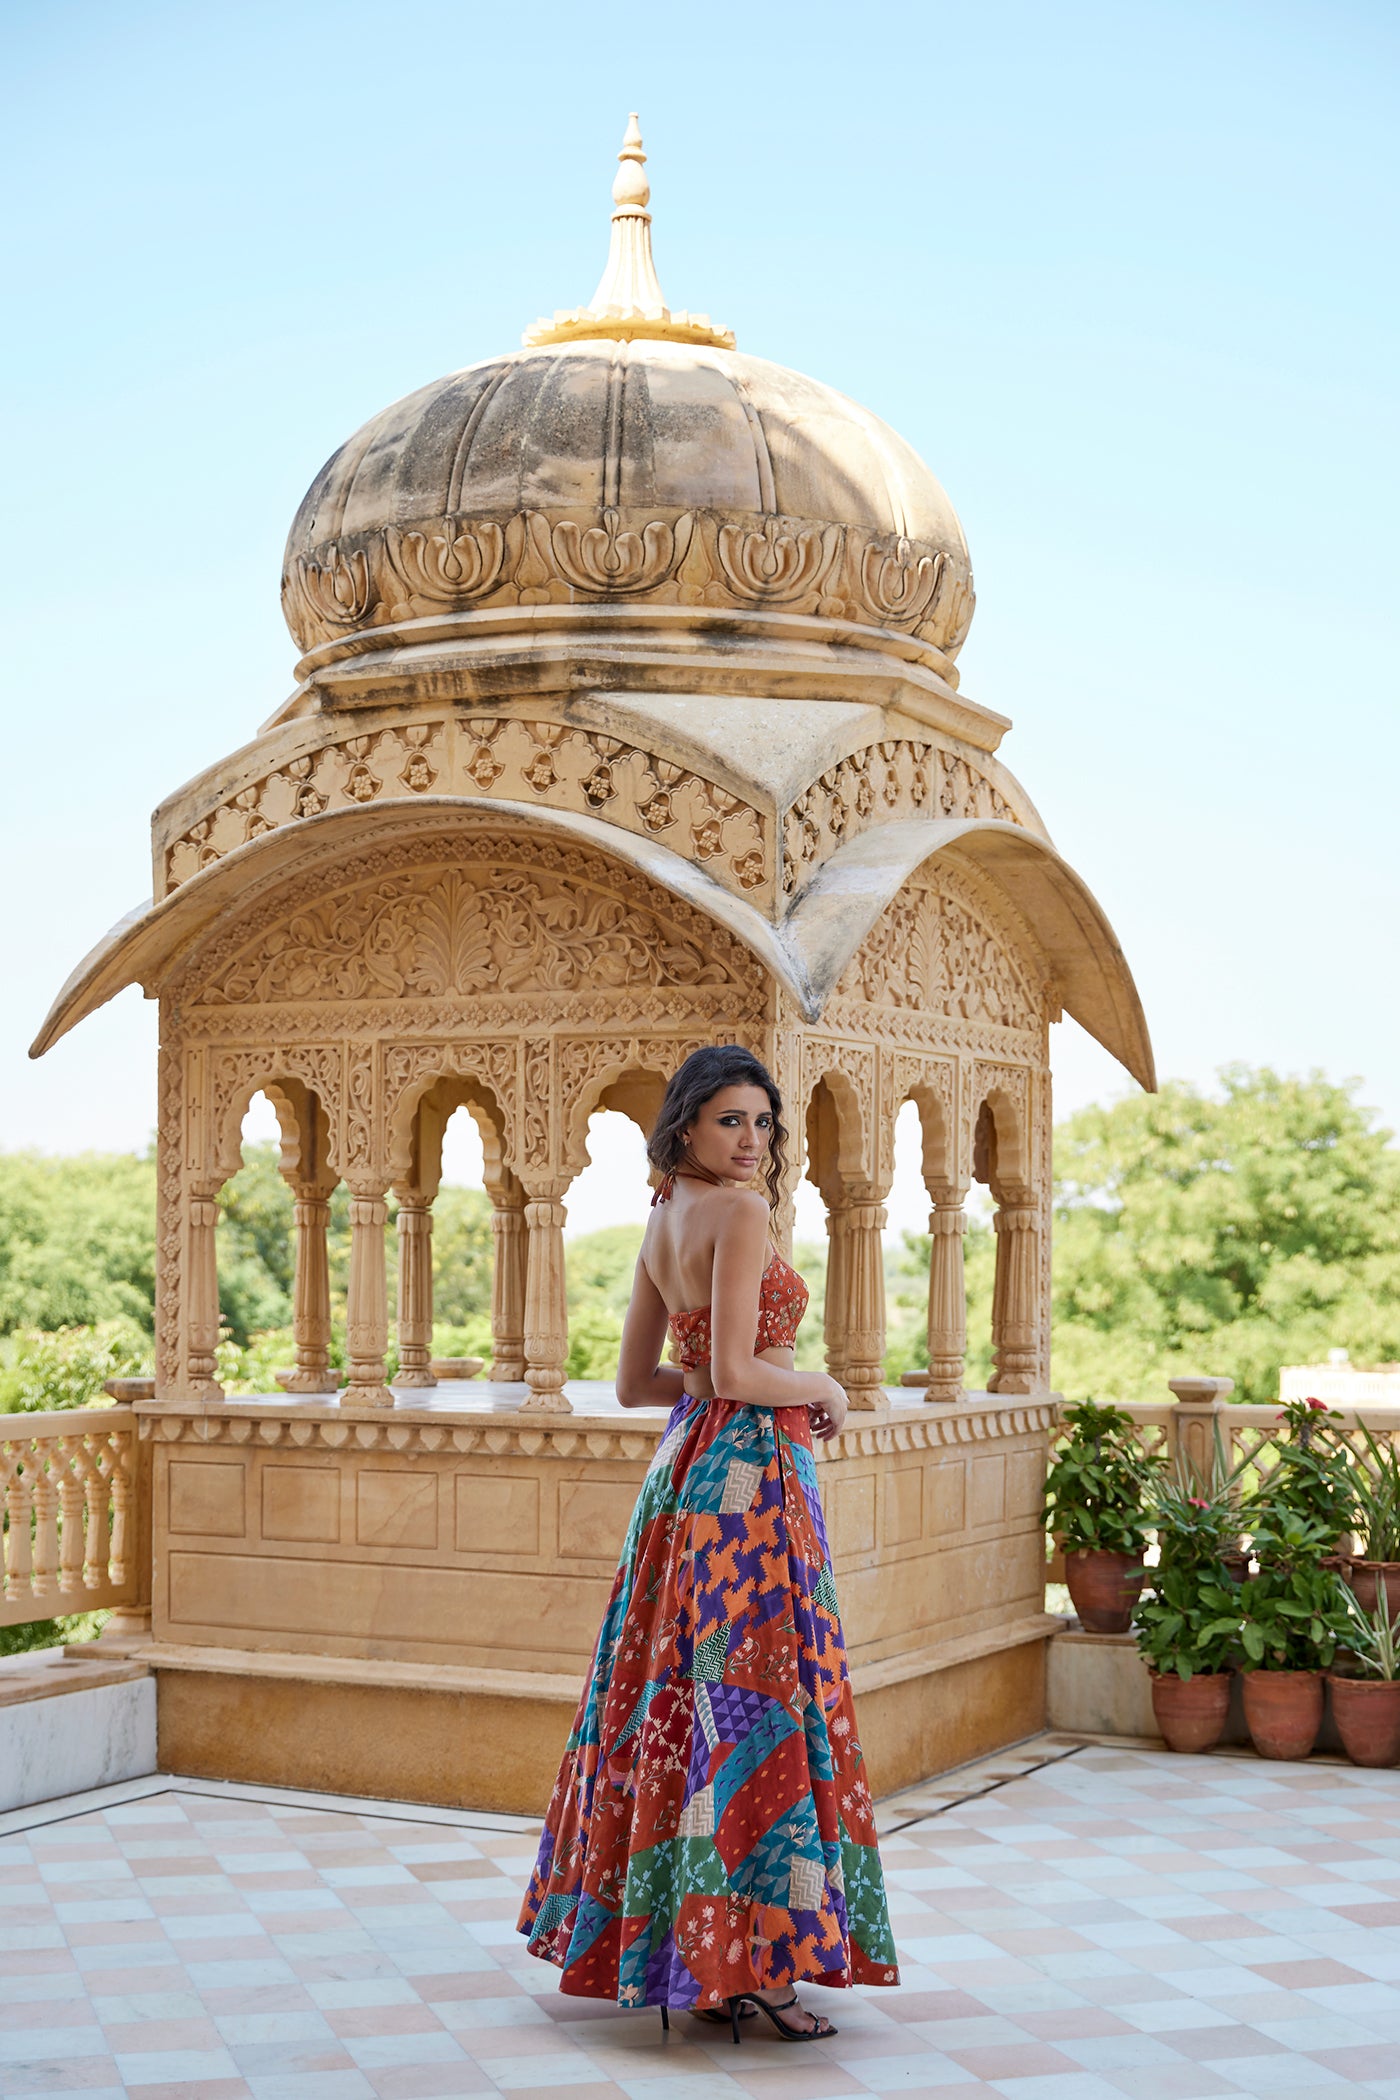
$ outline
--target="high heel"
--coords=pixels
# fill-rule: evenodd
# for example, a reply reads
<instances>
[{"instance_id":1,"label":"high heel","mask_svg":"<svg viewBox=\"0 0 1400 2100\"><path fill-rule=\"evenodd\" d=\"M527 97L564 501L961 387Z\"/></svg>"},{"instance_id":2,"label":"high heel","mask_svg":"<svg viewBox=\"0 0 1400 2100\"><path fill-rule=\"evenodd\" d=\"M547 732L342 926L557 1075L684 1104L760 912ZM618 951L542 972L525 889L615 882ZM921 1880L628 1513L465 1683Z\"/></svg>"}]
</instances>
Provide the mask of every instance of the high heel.
<instances>
[{"instance_id":1,"label":"high heel","mask_svg":"<svg viewBox=\"0 0 1400 2100\"><path fill-rule=\"evenodd\" d=\"M670 2029L668 2006L662 2005L659 2008L663 2031L669 2033Z\"/></svg>"},{"instance_id":2,"label":"high heel","mask_svg":"<svg viewBox=\"0 0 1400 2100\"><path fill-rule=\"evenodd\" d=\"M770 2005L755 1993L740 1993L728 1999L734 2042L739 2043L739 2008L746 2004L766 2016L783 2041L793 2043L806 2043L833 2038L840 2032L824 2015L811 2014L814 2025L808 2030L796 2029L780 2018L779 2014L799 2004L795 1989L791 1997L777 2006Z\"/></svg>"}]
</instances>

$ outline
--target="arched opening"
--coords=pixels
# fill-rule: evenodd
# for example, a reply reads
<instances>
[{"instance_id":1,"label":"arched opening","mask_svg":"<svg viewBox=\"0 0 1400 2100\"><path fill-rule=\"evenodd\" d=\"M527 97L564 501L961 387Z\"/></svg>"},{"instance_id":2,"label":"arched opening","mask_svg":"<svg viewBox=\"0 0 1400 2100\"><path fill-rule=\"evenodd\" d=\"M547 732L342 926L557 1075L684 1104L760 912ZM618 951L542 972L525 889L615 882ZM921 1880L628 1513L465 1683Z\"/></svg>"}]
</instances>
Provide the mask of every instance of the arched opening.
<instances>
[{"instance_id":1,"label":"arched opening","mask_svg":"<svg viewBox=\"0 0 1400 2100\"><path fill-rule=\"evenodd\" d=\"M395 1314L398 1343L396 1386L416 1389L477 1376L483 1369L492 1383L517 1384L524 1377L525 1241L525 1191L505 1160L504 1115L492 1091L473 1078L449 1073L430 1080L402 1107L395 1135L393 1163L398 1254Z\"/></svg>"},{"instance_id":2,"label":"arched opening","mask_svg":"<svg viewBox=\"0 0 1400 2100\"><path fill-rule=\"evenodd\" d=\"M333 1326L333 1276L338 1283L342 1313L348 1246L348 1202L330 1167L328 1121L317 1097L296 1080L277 1080L254 1093L241 1118L236 1143L237 1164L225 1157L226 1176L215 1198L218 1318L217 1377L227 1392L270 1395L277 1388L302 1393L334 1392L342 1382L344 1355Z\"/></svg>"},{"instance_id":3,"label":"arched opening","mask_svg":"<svg viewBox=\"0 0 1400 2100\"><path fill-rule=\"evenodd\" d=\"M863 1128L859 1096L849 1076L835 1069L820 1076L808 1100L805 1119L805 1178L819 1191L826 1213L827 1248L820 1297L821 1328L826 1371L846 1388L854 1406L870 1405L883 1375L885 1297L882 1240L884 1209L872 1200L867 1135ZM807 1322L815 1329L816 1291Z\"/></svg>"},{"instance_id":4,"label":"arched opening","mask_svg":"<svg viewBox=\"0 0 1400 2100\"><path fill-rule=\"evenodd\" d=\"M486 1153L476 1113L464 1103L449 1110L442 1126L440 1179L432 1205L430 1372L437 1381L493 1375L497 1350L491 1322L495 1258L492 1200L486 1185Z\"/></svg>"},{"instance_id":5,"label":"arched opening","mask_svg":"<svg viewBox=\"0 0 1400 2100\"><path fill-rule=\"evenodd\" d=\"M569 1334L566 1374L570 1381L615 1380L623 1324L637 1255L646 1226L653 1181L645 1153L645 1140L661 1098L662 1084L643 1077L628 1077L607 1088L587 1121L585 1142L588 1162L569 1188L564 1242Z\"/></svg>"},{"instance_id":6,"label":"arched opening","mask_svg":"<svg viewBox=\"0 0 1400 2100\"><path fill-rule=\"evenodd\" d=\"M932 1231L929 1216L930 1196L925 1177L925 1137L920 1110L913 1098L905 1098L896 1117L893 1139L893 1173L886 1205L888 1223L883 1240L887 1314L885 1368L887 1383L926 1386L929 1380Z\"/></svg>"}]
</instances>

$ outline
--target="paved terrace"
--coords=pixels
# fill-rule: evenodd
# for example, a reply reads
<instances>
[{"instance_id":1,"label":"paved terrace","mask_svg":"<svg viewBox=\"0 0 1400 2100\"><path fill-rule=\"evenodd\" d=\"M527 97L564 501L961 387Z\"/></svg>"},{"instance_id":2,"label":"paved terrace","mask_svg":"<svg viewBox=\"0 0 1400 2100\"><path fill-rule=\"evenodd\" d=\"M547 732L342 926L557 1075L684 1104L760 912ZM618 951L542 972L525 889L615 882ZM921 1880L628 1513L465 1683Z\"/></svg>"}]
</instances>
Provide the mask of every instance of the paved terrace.
<instances>
[{"instance_id":1,"label":"paved terrace","mask_svg":"<svg viewBox=\"0 0 1400 2100\"><path fill-rule=\"evenodd\" d=\"M885 1802L881 1819L904 1988L818 1996L842 2032L801 2055L746 2027L744 2046L681 2015L664 2038L657 2018L561 1998L552 1970L526 1957L512 1927L536 1827L513 1819L156 1778L0 1818L0 2094L80 2093L97 2100L420 2100L418 2096L579 2092L580 2100L754 2100L911 2092L1026 2100L1177 2100L1241 2093L1280 2100L1344 2091L1400 2100L1400 1777L1327 1761L1273 1766L1239 1754L1192 1760L1048 1738Z\"/></svg>"}]
</instances>

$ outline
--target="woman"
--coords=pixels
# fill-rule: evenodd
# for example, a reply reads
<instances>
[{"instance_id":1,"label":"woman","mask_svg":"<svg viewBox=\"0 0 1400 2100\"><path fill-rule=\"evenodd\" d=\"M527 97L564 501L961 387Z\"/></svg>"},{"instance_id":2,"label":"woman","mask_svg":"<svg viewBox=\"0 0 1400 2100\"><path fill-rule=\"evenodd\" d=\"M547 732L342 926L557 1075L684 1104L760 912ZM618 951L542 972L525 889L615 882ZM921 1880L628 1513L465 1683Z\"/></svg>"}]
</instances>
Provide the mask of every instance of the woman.
<instances>
[{"instance_id":1,"label":"woman","mask_svg":"<svg viewBox=\"0 0 1400 2100\"><path fill-rule=\"evenodd\" d=\"M769 1242L786 1141L777 1087L760 1060L736 1046L695 1051L671 1079L647 1151L661 1178L639 1258L621 1348L616 1394L624 1407L669 1405L672 1413L633 1514L590 1674L555 1787L520 1924L532 1952L559 1965L564 1992L638 2006L678 2006L729 2022L737 2043L740 2015L764 2014L786 2041L821 2040L837 2031L799 2003L796 1984L898 1983L869 1792L864 1775L810 1439L839 1433L847 1399L832 1377L795 1370L792 1343L809 1294ZM681 1369L659 1363L669 1327ZM761 1169L767 1197L749 1185Z\"/></svg>"}]
</instances>

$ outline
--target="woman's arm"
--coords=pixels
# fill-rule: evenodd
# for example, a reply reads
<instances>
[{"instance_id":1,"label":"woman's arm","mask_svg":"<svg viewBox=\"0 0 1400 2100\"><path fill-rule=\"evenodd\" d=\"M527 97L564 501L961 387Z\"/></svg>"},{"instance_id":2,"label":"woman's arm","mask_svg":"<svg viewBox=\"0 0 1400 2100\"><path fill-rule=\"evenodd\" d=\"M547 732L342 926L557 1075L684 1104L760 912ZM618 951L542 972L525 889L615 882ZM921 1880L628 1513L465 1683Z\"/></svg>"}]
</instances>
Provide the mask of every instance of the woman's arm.
<instances>
[{"instance_id":1,"label":"woman's arm","mask_svg":"<svg viewBox=\"0 0 1400 2100\"><path fill-rule=\"evenodd\" d=\"M755 1356L761 1284L768 1257L769 1205L757 1191L736 1191L725 1201L715 1243L712 1290L712 1342L711 1375L716 1393L740 1403L778 1407L802 1405L845 1413L845 1397L837 1383L824 1373L807 1373L788 1369Z\"/></svg>"},{"instance_id":2,"label":"woman's arm","mask_svg":"<svg viewBox=\"0 0 1400 2100\"><path fill-rule=\"evenodd\" d=\"M617 1401L624 1407L672 1407L685 1395L682 1370L659 1363L667 1332L666 1307L639 1254L621 1343L616 1384Z\"/></svg>"}]
</instances>

